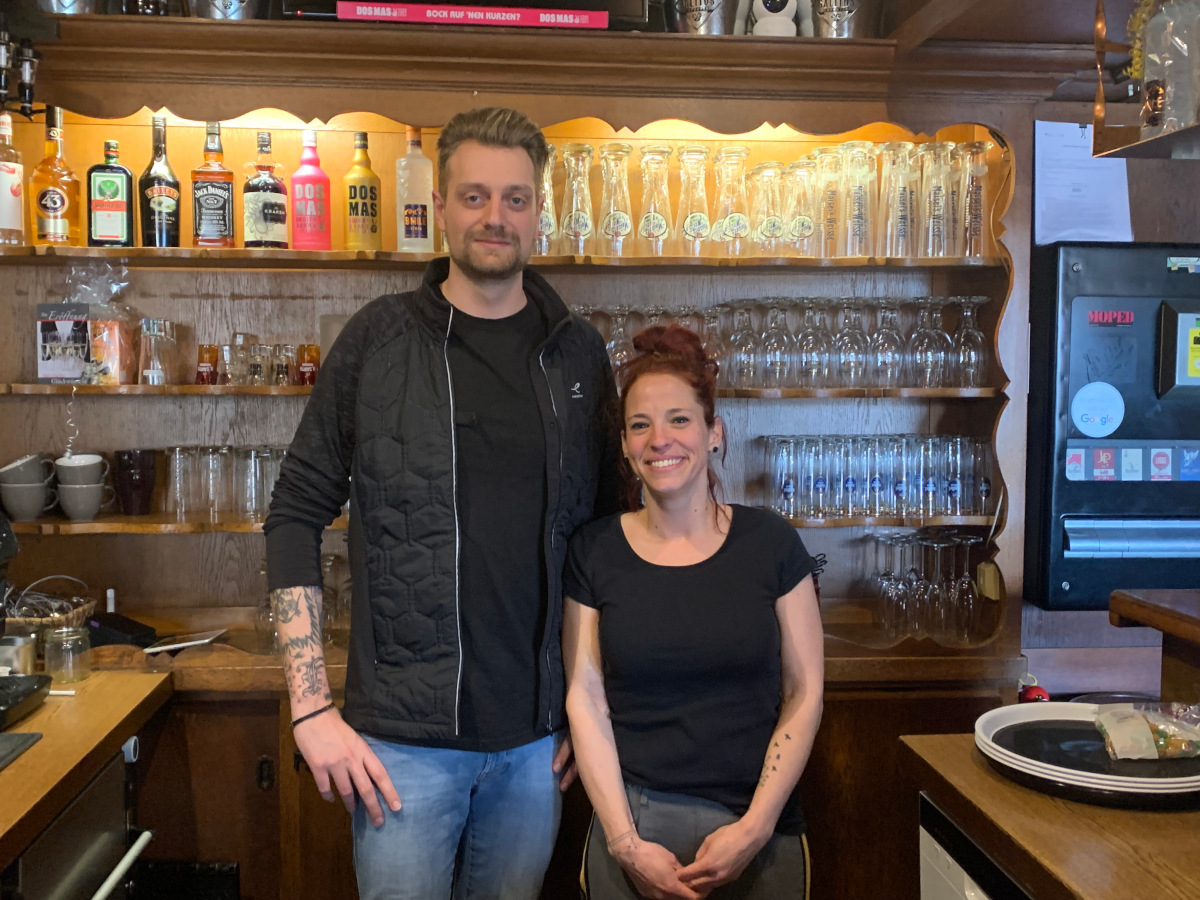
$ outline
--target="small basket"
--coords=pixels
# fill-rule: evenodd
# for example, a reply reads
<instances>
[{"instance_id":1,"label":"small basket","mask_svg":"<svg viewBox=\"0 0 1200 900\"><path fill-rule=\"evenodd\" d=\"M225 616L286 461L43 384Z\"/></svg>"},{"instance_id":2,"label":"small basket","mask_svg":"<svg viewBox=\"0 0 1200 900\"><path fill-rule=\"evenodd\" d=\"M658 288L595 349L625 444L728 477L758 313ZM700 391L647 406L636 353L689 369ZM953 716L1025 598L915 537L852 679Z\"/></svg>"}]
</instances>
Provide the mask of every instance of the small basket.
<instances>
[{"instance_id":1,"label":"small basket","mask_svg":"<svg viewBox=\"0 0 1200 900\"><path fill-rule=\"evenodd\" d=\"M66 614L37 618L5 618L5 633L11 635L37 635L41 644L40 634L47 628L83 626L96 608L96 599L86 598L84 602Z\"/></svg>"}]
</instances>

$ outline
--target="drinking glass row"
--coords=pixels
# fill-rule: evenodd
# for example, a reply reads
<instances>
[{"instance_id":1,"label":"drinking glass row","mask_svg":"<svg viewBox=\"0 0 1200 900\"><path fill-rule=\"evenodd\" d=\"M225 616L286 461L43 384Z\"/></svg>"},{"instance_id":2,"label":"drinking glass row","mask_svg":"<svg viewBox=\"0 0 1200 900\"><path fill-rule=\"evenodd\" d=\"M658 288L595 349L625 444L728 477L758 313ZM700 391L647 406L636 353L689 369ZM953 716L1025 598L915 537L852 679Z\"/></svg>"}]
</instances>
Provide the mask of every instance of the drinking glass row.
<instances>
[{"instance_id":1,"label":"drinking glass row","mask_svg":"<svg viewBox=\"0 0 1200 900\"><path fill-rule=\"evenodd\" d=\"M922 387L978 388L986 386L990 365L989 342L977 323L977 309L989 299L985 296L960 297L882 298L767 298L702 309L684 308L668 311L658 306L646 309L642 326L677 323L701 335L706 351L719 362L718 386L731 388ZM612 308L607 349L614 369L634 356L630 306ZM958 325L952 337L943 324L943 308L959 306ZM903 324L901 308L909 305L916 309L908 327ZM798 327L789 325L788 312L796 307ZM763 311L755 325L756 306Z\"/></svg>"},{"instance_id":2,"label":"drinking glass row","mask_svg":"<svg viewBox=\"0 0 1200 900\"><path fill-rule=\"evenodd\" d=\"M807 436L765 436L766 504L787 518L914 517L986 515L992 513L994 466L990 441L963 436L884 435L870 436L811 435Z\"/></svg>"},{"instance_id":3,"label":"drinking glass row","mask_svg":"<svg viewBox=\"0 0 1200 900\"><path fill-rule=\"evenodd\" d=\"M790 257L980 258L989 253L991 204L988 188L988 158L995 145L989 141L923 143L854 141L818 149L795 162L765 161L746 172L751 149L738 145L723 146L713 156L715 204L708 198L709 149L701 144L649 144L640 149L641 202L636 220L631 200L628 169L633 146L616 140L599 146L602 191L599 208L593 208L590 173L595 149L585 142L563 145L564 186L561 204L556 204L554 191L555 149L552 144L542 179L542 200L535 254L590 254L599 256ZM669 180L671 155L676 155L679 181L678 203L672 207Z\"/></svg>"},{"instance_id":4,"label":"drinking glass row","mask_svg":"<svg viewBox=\"0 0 1200 900\"><path fill-rule=\"evenodd\" d=\"M165 511L181 519L192 516L207 515L214 520L240 518L258 520L265 517L269 508L271 494L286 452L285 448L213 446L174 446L166 449L166 472Z\"/></svg>"},{"instance_id":5,"label":"drinking glass row","mask_svg":"<svg viewBox=\"0 0 1200 900\"><path fill-rule=\"evenodd\" d=\"M878 550L882 549L883 559L875 585L877 601L877 623L889 637L929 638L946 645L966 645L986 638L983 619L984 603L977 588L970 562L970 547L983 541L981 537L922 530L911 534L889 532L873 535Z\"/></svg>"}]
</instances>

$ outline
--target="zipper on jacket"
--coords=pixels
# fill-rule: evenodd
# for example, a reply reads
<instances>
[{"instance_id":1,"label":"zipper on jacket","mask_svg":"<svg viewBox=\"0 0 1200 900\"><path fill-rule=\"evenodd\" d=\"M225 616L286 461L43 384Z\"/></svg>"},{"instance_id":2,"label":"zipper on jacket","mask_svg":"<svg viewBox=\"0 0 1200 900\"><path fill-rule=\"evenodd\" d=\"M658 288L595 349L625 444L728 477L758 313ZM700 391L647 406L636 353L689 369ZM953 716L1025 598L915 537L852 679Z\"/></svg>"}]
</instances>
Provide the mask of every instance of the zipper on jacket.
<instances>
[{"instance_id":1,"label":"zipper on jacket","mask_svg":"<svg viewBox=\"0 0 1200 900\"><path fill-rule=\"evenodd\" d=\"M546 382L551 401L552 410L556 423L561 425L553 392L553 388L544 364L544 347L539 352L538 361ZM558 480L559 488L558 507L561 508L562 502L563 436L561 426L557 429L558 459ZM546 654L547 670L547 677L553 682L552 666L549 649L547 644ZM547 713L547 728L552 730L553 718L553 704L549 705ZM551 527L550 542L553 550L555 524L557 517L557 509L551 520ZM552 597L547 601L552 603Z\"/></svg>"},{"instance_id":2,"label":"zipper on jacket","mask_svg":"<svg viewBox=\"0 0 1200 900\"><path fill-rule=\"evenodd\" d=\"M455 586L454 590L458 655L455 702L455 737L460 736L460 708L463 661L461 626L461 615L459 589L460 585L460 549L461 543L457 491L457 444L453 381L450 366L448 350L454 308L451 307L447 324L443 348L446 369L450 411L450 426L452 461L452 504L454 509L455 531L455 565L454 570Z\"/></svg>"}]
</instances>

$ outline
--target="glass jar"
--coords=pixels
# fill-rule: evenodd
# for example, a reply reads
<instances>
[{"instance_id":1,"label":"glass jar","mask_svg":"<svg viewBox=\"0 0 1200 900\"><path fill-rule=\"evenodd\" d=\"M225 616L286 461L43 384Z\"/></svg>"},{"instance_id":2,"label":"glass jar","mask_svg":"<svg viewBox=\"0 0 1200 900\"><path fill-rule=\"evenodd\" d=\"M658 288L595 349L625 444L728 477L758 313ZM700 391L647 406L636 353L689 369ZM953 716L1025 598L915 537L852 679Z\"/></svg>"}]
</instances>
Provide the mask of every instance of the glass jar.
<instances>
[{"instance_id":1,"label":"glass jar","mask_svg":"<svg viewBox=\"0 0 1200 900\"><path fill-rule=\"evenodd\" d=\"M541 174L540 204L538 230L533 251L534 255L546 256L552 252L553 243L558 233L558 219L555 211L553 181L553 175L556 159L556 147L552 144L547 144L548 152L545 165Z\"/></svg>"},{"instance_id":2,"label":"glass jar","mask_svg":"<svg viewBox=\"0 0 1200 900\"><path fill-rule=\"evenodd\" d=\"M602 178L602 189L600 206L597 217L599 228L594 238L593 252L598 256L617 257L624 256L628 248L627 241L633 229L628 178L628 158L632 152L631 144L620 142L610 142L600 146L600 159Z\"/></svg>"},{"instance_id":3,"label":"glass jar","mask_svg":"<svg viewBox=\"0 0 1200 900\"><path fill-rule=\"evenodd\" d=\"M714 160L718 200L710 238L718 247L715 255L729 257L741 257L748 251L751 233L746 182L746 161L749 156L749 149L743 146L727 146L718 151Z\"/></svg>"},{"instance_id":4,"label":"glass jar","mask_svg":"<svg viewBox=\"0 0 1200 900\"><path fill-rule=\"evenodd\" d=\"M562 210L559 220L561 252L567 255L579 255L586 253L587 243L593 232L592 204L590 189L590 172L593 155L593 147L585 143L570 143L563 146L562 153L565 170L565 180Z\"/></svg>"},{"instance_id":5,"label":"glass jar","mask_svg":"<svg viewBox=\"0 0 1200 900\"><path fill-rule=\"evenodd\" d=\"M672 219L668 186L668 165L672 149L668 144L645 146L641 152L642 201L637 238L638 254L642 256L662 256L666 245L672 238Z\"/></svg>"},{"instance_id":6,"label":"glass jar","mask_svg":"<svg viewBox=\"0 0 1200 900\"><path fill-rule=\"evenodd\" d=\"M58 683L66 683L82 681L88 677L91 671L91 648L87 629L83 627L63 627L46 630L44 637L44 653L45 673Z\"/></svg>"},{"instance_id":7,"label":"glass jar","mask_svg":"<svg viewBox=\"0 0 1200 900\"><path fill-rule=\"evenodd\" d=\"M706 189L707 163L709 152L703 145L691 144L680 147L678 156L680 169L680 198L676 221L679 225L681 249L684 256L697 257L703 255L705 243L710 234L711 226Z\"/></svg>"},{"instance_id":8,"label":"glass jar","mask_svg":"<svg viewBox=\"0 0 1200 900\"><path fill-rule=\"evenodd\" d=\"M145 385L166 385L174 383L176 346L173 323L165 319L142 318L141 325L138 377L138 383Z\"/></svg>"}]
</instances>

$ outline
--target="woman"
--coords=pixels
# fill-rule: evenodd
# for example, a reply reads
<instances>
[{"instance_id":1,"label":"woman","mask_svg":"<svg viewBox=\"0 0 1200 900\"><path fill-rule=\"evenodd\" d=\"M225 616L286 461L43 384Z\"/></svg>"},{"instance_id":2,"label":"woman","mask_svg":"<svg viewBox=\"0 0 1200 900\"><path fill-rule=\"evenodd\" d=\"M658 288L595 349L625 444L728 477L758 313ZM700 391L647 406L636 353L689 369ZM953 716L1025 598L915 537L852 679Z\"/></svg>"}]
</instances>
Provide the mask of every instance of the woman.
<instances>
[{"instance_id":1,"label":"woman","mask_svg":"<svg viewBox=\"0 0 1200 900\"><path fill-rule=\"evenodd\" d=\"M620 371L623 464L629 512L592 522L575 534L568 552L563 643L568 689L566 704L579 771L595 812L584 865L591 900L646 898L783 900L806 896L807 855L796 785L809 756L822 709L823 638L812 578L813 562L792 526L772 512L718 502L718 481L710 463L725 445L724 426L714 413L716 364L705 356L699 337L684 328L650 328L633 339L638 355Z\"/></svg>"}]
</instances>

